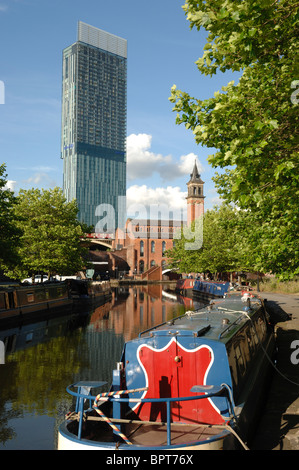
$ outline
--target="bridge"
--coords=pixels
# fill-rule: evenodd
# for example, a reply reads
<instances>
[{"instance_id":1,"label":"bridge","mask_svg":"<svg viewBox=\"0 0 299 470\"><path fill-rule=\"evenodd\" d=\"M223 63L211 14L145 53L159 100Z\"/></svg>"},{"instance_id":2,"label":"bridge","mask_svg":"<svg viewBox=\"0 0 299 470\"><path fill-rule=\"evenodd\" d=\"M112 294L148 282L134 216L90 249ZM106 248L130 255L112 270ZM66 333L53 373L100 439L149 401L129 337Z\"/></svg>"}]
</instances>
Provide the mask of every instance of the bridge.
<instances>
[{"instance_id":1,"label":"bridge","mask_svg":"<svg viewBox=\"0 0 299 470\"><path fill-rule=\"evenodd\" d=\"M114 240L108 236L104 234L85 234L81 239L82 242L88 242L94 245L98 245L106 249L111 249Z\"/></svg>"}]
</instances>

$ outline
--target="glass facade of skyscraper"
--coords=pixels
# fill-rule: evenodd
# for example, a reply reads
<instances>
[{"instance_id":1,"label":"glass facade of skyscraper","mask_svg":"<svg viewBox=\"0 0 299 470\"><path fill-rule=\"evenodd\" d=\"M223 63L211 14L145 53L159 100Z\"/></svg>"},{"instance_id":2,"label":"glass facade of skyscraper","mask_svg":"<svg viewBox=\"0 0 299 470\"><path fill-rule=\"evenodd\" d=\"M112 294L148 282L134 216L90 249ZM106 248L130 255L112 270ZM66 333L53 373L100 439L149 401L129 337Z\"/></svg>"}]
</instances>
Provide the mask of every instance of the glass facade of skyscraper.
<instances>
[{"instance_id":1,"label":"glass facade of skyscraper","mask_svg":"<svg viewBox=\"0 0 299 470\"><path fill-rule=\"evenodd\" d=\"M108 203L115 210L115 229L118 225L118 220L124 220L125 216L126 176L126 122L127 82L127 41L81 22L78 23L78 41L63 51L62 119L61 156L64 161L63 184L64 193L68 201L76 199L79 209L79 220L89 225L96 226L99 220L97 206ZM123 207L118 207L121 200Z\"/></svg>"}]
</instances>

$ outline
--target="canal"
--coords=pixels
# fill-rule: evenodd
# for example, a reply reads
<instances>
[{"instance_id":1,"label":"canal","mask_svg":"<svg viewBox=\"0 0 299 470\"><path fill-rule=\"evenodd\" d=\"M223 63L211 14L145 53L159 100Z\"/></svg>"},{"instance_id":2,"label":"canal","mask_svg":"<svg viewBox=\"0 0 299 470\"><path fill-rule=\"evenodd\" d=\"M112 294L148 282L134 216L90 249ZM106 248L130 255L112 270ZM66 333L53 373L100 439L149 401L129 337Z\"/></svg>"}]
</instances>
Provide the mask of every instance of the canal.
<instances>
[{"instance_id":1,"label":"canal","mask_svg":"<svg viewBox=\"0 0 299 470\"><path fill-rule=\"evenodd\" d=\"M66 386L81 380L102 380L111 383L113 369L120 358L124 343L137 336L139 332L201 306L199 303L194 304L191 299L170 295L166 285L149 285L114 289L111 300L105 304L90 311L57 316L43 321L4 330L0 328L0 340L6 344L5 364L0 364L0 450L55 450L57 446L57 430L66 413L74 407L73 398L66 393Z\"/></svg>"}]
</instances>

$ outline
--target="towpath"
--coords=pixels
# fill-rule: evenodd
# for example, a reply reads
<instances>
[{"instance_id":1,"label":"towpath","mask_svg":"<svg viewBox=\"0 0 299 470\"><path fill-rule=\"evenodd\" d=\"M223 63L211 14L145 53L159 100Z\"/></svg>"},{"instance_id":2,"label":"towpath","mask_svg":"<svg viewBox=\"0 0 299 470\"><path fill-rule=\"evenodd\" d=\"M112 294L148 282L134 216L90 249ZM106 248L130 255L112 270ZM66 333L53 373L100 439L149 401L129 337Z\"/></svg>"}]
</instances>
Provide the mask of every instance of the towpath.
<instances>
[{"instance_id":1,"label":"towpath","mask_svg":"<svg viewBox=\"0 0 299 470\"><path fill-rule=\"evenodd\" d=\"M253 443L251 445L251 450L299 450L299 294L289 294L267 293L258 293L262 298L266 300L265 304L269 314L274 318L278 352L276 366L279 372L274 370L272 382L269 386L269 392L262 417Z\"/></svg>"}]
</instances>

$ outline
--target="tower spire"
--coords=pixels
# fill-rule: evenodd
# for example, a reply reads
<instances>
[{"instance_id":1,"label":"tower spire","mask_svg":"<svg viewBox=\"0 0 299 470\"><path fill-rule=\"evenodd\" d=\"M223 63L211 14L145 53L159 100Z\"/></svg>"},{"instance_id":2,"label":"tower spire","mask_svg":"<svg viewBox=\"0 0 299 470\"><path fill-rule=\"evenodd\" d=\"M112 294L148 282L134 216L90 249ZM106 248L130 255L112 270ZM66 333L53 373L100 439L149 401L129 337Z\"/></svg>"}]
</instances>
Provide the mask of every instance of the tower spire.
<instances>
[{"instance_id":1,"label":"tower spire","mask_svg":"<svg viewBox=\"0 0 299 470\"><path fill-rule=\"evenodd\" d=\"M187 222L189 227L193 221L199 217L204 214L204 197L205 199L203 188L204 188L204 184L198 171L196 160L195 159L193 170L190 175L190 179L187 185L188 189L187 204Z\"/></svg>"}]
</instances>

